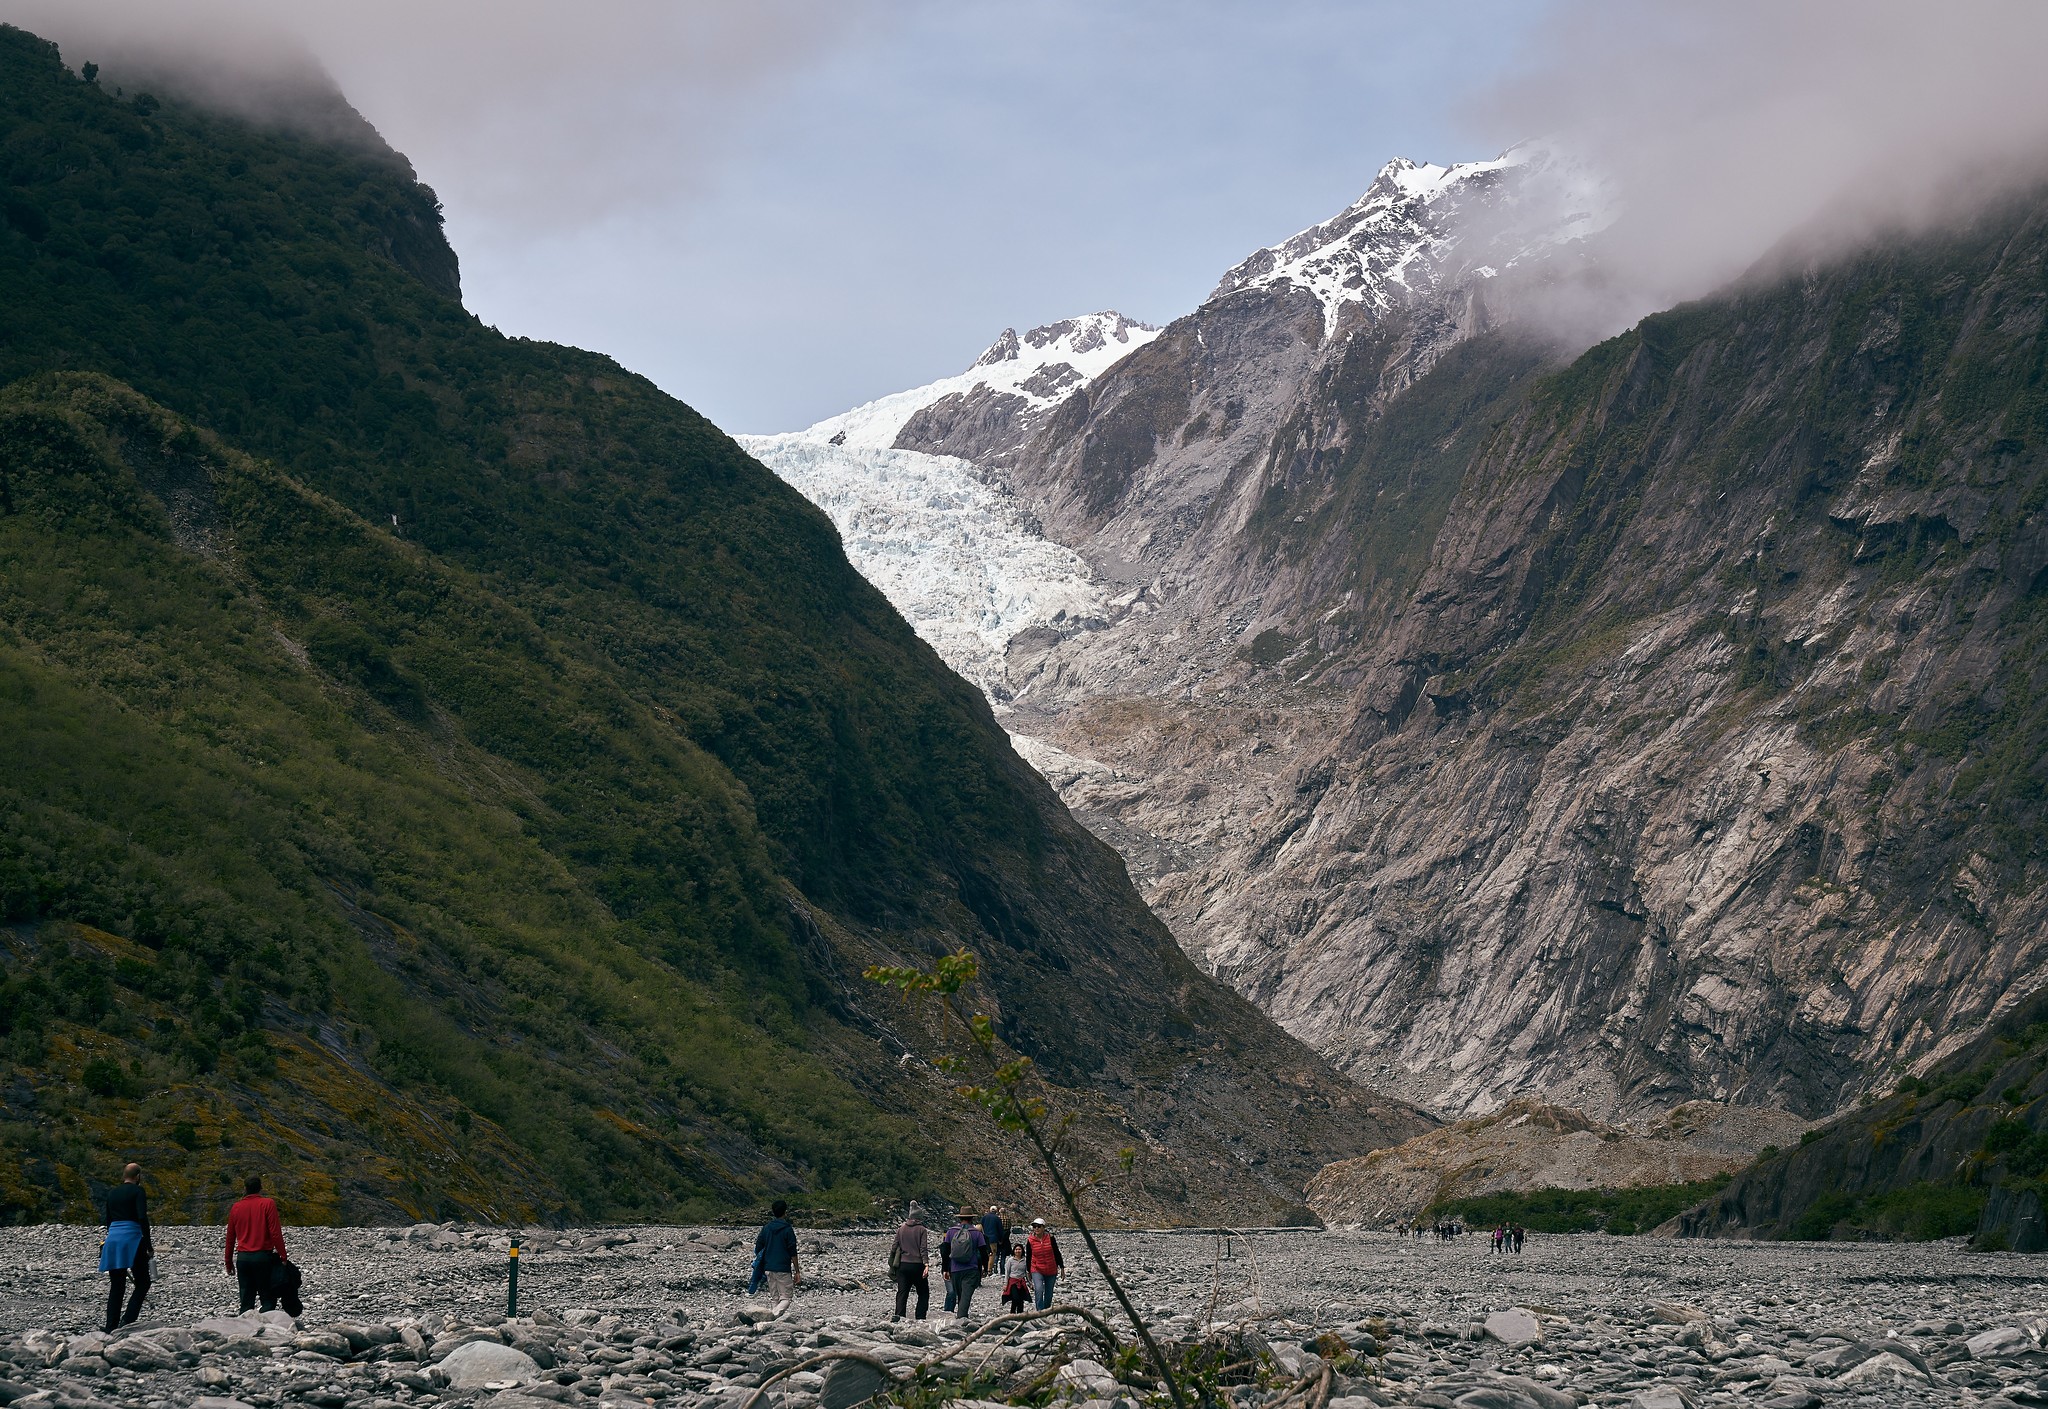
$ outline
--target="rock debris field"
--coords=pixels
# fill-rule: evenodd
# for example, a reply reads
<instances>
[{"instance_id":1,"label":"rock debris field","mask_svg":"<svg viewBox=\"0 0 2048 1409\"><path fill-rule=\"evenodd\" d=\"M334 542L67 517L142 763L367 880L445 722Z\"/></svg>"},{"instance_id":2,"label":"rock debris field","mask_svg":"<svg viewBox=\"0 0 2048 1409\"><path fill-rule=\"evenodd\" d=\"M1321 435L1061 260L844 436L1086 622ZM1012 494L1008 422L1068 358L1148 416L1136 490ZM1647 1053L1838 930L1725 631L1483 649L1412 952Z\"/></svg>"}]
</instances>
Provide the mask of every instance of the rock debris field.
<instances>
[{"instance_id":1,"label":"rock debris field","mask_svg":"<svg viewBox=\"0 0 2048 1409\"><path fill-rule=\"evenodd\" d=\"M106 1278L94 1271L97 1230L67 1227L0 1228L0 1402L17 1409L111 1405L364 1409L469 1404L505 1409L646 1405L739 1409L762 1382L813 1357L849 1353L768 1384L759 1409L840 1409L876 1388L875 1364L925 1385L907 1397L928 1407L933 1387L975 1409L998 1397L1126 1409L1149 1391L1111 1378L1106 1353L1071 1315L995 1328L960 1344L1003 1307L985 1286L966 1325L941 1314L936 1281L930 1321L890 1324L884 1232L804 1234L805 1290L782 1320L743 1295L752 1231L658 1228L523 1233L519 1317L505 1317L506 1232L424 1224L412 1230L305 1229L288 1234L305 1276L305 1314L237 1317L216 1229L160 1229L158 1281L141 1322L112 1339L98 1333ZM1494 1257L1476 1235L1446 1245L1379 1234L1289 1231L1227 1239L1200 1233L1112 1233L1104 1245L1163 1342L1207 1340L1238 1366L1216 1391L1234 1409L1313 1409L1325 1392L1333 1409L1403 1404L1462 1409L1566 1409L1585 1403L1659 1409L1949 1404L2048 1406L2048 1261L1955 1246L1707 1243L1588 1236L1533 1238L1522 1256ZM1075 1236L1065 1237L1070 1271L1058 1299L1091 1307L1125 1329ZM1328 1364L1318 1392L1286 1398L1289 1384Z\"/></svg>"}]
</instances>

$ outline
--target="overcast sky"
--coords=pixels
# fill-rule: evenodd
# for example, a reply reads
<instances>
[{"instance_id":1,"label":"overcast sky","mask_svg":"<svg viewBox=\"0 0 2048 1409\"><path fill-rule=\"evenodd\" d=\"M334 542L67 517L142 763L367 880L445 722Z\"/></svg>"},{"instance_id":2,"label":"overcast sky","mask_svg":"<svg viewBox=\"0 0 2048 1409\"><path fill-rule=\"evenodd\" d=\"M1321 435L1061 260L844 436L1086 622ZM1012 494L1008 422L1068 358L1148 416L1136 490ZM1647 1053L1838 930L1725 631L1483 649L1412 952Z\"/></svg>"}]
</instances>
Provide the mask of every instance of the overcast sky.
<instances>
[{"instance_id":1,"label":"overcast sky","mask_svg":"<svg viewBox=\"0 0 2048 1409\"><path fill-rule=\"evenodd\" d=\"M423 170L446 199L472 308L504 328L605 349L734 430L793 429L864 400L963 369L1000 331L1109 307L1158 323L1192 310L1230 264L1355 200L1382 162L1396 154L1443 161L1490 156L1505 143L1454 130L1462 99L1495 76L1536 8L1520 0L1457 7L1455 24L1437 23L1414 7L1302 0L1260 6L1036 0L1031 4L906 6L732 92L700 126L633 137L632 195L597 220L540 227L519 204L478 201L465 171L414 141Z\"/></svg>"},{"instance_id":2,"label":"overcast sky","mask_svg":"<svg viewBox=\"0 0 2048 1409\"><path fill-rule=\"evenodd\" d=\"M876 396L963 369L999 331L1110 307L1158 323L1192 309L1231 263L1346 206L1386 159L1479 160L1532 135L1563 140L1616 177L1629 213L1605 259L1622 293L1604 325L1715 287L1820 210L1848 230L1955 208L1977 171L2032 165L2048 145L2047 0L1465 0L1455 5L1354 0L0 0L0 15L60 39L74 65L135 42L217 63L310 53L443 198L470 308L505 331L607 351L736 432L795 428Z\"/></svg>"}]
</instances>

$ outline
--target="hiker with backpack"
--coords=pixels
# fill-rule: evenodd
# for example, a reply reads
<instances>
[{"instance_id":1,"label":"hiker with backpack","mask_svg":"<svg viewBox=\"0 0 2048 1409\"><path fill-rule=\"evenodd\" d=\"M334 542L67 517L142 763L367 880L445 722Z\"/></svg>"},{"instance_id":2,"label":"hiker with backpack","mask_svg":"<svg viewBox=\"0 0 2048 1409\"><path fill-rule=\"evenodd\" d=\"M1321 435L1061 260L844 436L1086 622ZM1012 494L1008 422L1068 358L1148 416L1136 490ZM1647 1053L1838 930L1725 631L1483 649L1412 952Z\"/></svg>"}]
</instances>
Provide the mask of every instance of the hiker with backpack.
<instances>
[{"instance_id":1,"label":"hiker with backpack","mask_svg":"<svg viewBox=\"0 0 2048 1409\"><path fill-rule=\"evenodd\" d=\"M108 1194L104 1208L104 1236L98 1268L110 1277L104 1330L110 1334L120 1326L134 1323L151 1284L149 1267L153 1257L152 1232L139 1164L129 1163L123 1168L122 1181ZM133 1293L123 1313L124 1292L132 1276Z\"/></svg>"},{"instance_id":2,"label":"hiker with backpack","mask_svg":"<svg viewBox=\"0 0 2048 1409\"><path fill-rule=\"evenodd\" d=\"M779 1317L788 1311L801 1280L796 1233L793 1225L786 1215L788 1206L785 1200L777 1199L771 1205L771 1219L758 1231L754 1246L772 1303L773 1314Z\"/></svg>"},{"instance_id":3,"label":"hiker with backpack","mask_svg":"<svg viewBox=\"0 0 2048 1409\"><path fill-rule=\"evenodd\" d=\"M260 1302L262 1311L276 1310L279 1300L278 1274L288 1261L278 1208L273 1200L263 1195L261 1175L250 1174L244 1181L245 1194L228 1211L224 1256L227 1273L237 1279L241 1312L248 1312Z\"/></svg>"},{"instance_id":4,"label":"hiker with backpack","mask_svg":"<svg viewBox=\"0 0 2048 1409\"><path fill-rule=\"evenodd\" d=\"M905 1222L897 1230L889 1253L888 1267L895 1286L894 1321L904 1318L912 1289L916 1292L916 1319L926 1319L931 1292L927 1269L930 1236L921 1207L913 1203L908 1210Z\"/></svg>"},{"instance_id":5,"label":"hiker with backpack","mask_svg":"<svg viewBox=\"0 0 2048 1409\"><path fill-rule=\"evenodd\" d=\"M987 1240L971 1211L962 1206L941 1248L949 1283L949 1303L960 1319L969 1317L972 1296L979 1285L988 1250Z\"/></svg>"},{"instance_id":6,"label":"hiker with backpack","mask_svg":"<svg viewBox=\"0 0 2048 1409\"><path fill-rule=\"evenodd\" d=\"M1064 1267L1063 1255L1056 1240L1041 1216L1033 1219L1025 1251L1025 1260L1036 1309L1044 1310L1051 1306L1056 1282Z\"/></svg>"}]
</instances>

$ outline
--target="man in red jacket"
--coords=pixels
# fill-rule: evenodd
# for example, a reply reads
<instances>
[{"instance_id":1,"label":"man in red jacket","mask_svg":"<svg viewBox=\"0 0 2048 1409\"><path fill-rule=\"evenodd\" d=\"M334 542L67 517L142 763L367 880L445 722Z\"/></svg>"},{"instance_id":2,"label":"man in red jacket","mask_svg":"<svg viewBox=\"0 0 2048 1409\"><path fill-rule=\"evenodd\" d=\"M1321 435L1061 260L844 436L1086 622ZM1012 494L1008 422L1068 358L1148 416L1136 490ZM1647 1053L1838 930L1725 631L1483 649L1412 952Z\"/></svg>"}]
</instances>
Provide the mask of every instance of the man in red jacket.
<instances>
[{"instance_id":1,"label":"man in red jacket","mask_svg":"<svg viewBox=\"0 0 2048 1409\"><path fill-rule=\"evenodd\" d=\"M233 1205L228 1215L224 1257L228 1273L238 1279L241 1311L247 1312L260 1301L263 1312L276 1309L278 1297L272 1286L276 1266L287 1258L278 1210L273 1200L261 1194L261 1176L251 1175L245 1179L245 1195Z\"/></svg>"}]
</instances>

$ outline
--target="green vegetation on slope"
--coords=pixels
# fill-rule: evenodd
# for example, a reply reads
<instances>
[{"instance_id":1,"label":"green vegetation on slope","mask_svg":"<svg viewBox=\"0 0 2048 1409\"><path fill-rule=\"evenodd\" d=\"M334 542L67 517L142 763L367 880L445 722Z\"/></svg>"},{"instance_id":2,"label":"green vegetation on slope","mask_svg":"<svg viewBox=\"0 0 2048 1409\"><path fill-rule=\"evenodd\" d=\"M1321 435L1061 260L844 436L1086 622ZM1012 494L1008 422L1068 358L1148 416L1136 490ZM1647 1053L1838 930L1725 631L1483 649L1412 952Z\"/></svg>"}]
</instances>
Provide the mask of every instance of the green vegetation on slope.
<instances>
[{"instance_id":1,"label":"green vegetation on slope","mask_svg":"<svg viewBox=\"0 0 2048 1409\"><path fill-rule=\"evenodd\" d=\"M345 1015L375 1075L399 1090L447 1096L499 1127L556 1188L531 1193L544 1211L705 1213L751 1196L744 1181L796 1184L863 1205L868 1194L910 1185L916 1170L908 1125L877 1115L809 1046L802 987L776 914L777 884L738 788L700 751L482 586L204 437L115 383L76 374L18 386L0 396L0 449L12 512L0 518L0 755L0 899L8 921L44 927L10 976L0 1024L17 1065L66 1059L88 1091L87 1114L138 1088L219 1073L276 1093L264 1008ZM62 919L123 934L141 947L118 960L50 925ZM110 1022L152 998L170 1006L155 1022ZM124 1076L83 1080L111 1052ZM708 1155L702 1137L723 1127L732 1150Z\"/></svg>"},{"instance_id":2,"label":"green vegetation on slope","mask_svg":"<svg viewBox=\"0 0 2048 1409\"><path fill-rule=\"evenodd\" d=\"M1504 1224L1518 1224L1538 1233L1605 1232L1618 1235L1644 1234L1728 1185L1730 1176L1722 1175L1705 1181L1618 1189L1576 1190L1549 1188L1484 1195L1454 1200L1432 1207L1430 1216L1459 1216L1469 1228L1490 1228Z\"/></svg>"},{"instance_id":3,"label":"green vegetation on slope","mask_svg":"<svg viewBox=\"0 0 2048 1409\"><path fill-rule=\"evenodd\" d=\"M1905 1077L1891 1096L1859 1107L1806 1134L1798 1148L1764 1155L1719 1195L1684 1215L1683 1230L1700 1236L1739 1229L1774 1238L1920 1240L1974 1234L1979 1247L2044 1251L2042 1209L2048 1202L2048 998L2035 997L1928 1077Z\"/></svg>"}]
</instances>

